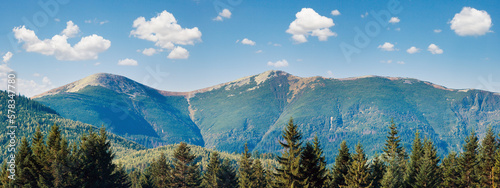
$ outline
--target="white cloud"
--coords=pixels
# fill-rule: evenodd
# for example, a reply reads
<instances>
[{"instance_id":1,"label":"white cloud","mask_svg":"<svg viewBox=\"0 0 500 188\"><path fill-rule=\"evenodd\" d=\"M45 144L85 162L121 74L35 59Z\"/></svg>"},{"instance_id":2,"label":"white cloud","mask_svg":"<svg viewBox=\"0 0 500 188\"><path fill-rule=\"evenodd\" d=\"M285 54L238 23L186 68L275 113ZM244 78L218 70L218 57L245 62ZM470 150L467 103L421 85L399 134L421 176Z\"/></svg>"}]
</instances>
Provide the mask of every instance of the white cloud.
<instances>
[{"instance_id":1,"label":"white cloud","mask_svg":"<svg viewBox=\"0 0 500 188\"><path fill-rule=\"evenodd\" d=\"M149 56L151 56L161 51L162 50L158 50L154 48L147 48L143 50L142 53L143 54Z\"/></svg>"},{"instance_id":2,"label":"white cloud","mask_svg":"<svg viewBox=\"0 0 500 188\"><path fill-rule=\"evenodd\" d=\"M400 31L402 29L400 28L396 28L395 31Z\"/></svg>"},{"instance_id":3,"label":"white cloud","mask_svg":"<svg viewBox=\"0 0 500 188\"><path fill-rule=\"evenodd\" d=\"M412 54L417 53L421 50L420 49L413 46L406 50L408 52L406 53Z\"/></svg>"},{"instance_id":4,"label":"white cloud","mask_svg":"<svg viewBox=\"0 0 500 188\"><path fill-rule=\"evenodd\" d=\"M434 29L433 32L438 33L442 32L442 30L440 29Z\"/></svg>"},{"instance_id":5,"label":"white cloud","mask_svg":"<svg viewBox=\"0 0 500 188\"><path fill-rule=\"evenodd\" d=\"M391 64L392 62L392 60L386 60L388 61L383 60L379 61L382 63Z\"/></svg>"},{"instance_id":6,"label":"white cloud","mask_svg":"<svg viewBox=\"0 0 500 188\"><path fill-rule=\"evenodd\" d=\"M450 28L455 31L456 34L460 36L477 36L484 35L488 32L491 32L492 21L490 16L487 12L483 10L479 10L469 7L463 7L460 13L455 14L454 18L450 21L451 25Z\"/></svg>"},{"instance_id":7,"label":"white cloud","mask_svg":"<svg viewBox=\"0 0 500 188\"><path fill-rule=\"evenodd\" d=\"M138 64L138 62L136 60L127 58L125 59L119 60L118 65L127 66L137 66Z\"/></svg>"},{"instance_id":8,"label":"white cloud","mask_svg":"<svg viewBox=\"0 0 500 188\"><path fill-rule=\"evenodd\" d=\"M42 76L38 73L34 73L33 76L35 77L37 77Z\"/></svg>"},{"instance_id":9,"label":"white cloud","mask_svg":"<svg viewBox=\"0 0 500 188\"><path fill-rule=\"evenodd\" d=\"M133 23L133 27L136 29L131 31L131 35L132 35L138 38L154 42L156 46L167 49L172 50L178 49L176 52L171 52L168 57L184 57L188 58L189 54L186 49L176 47L176 45L194 45L195 42L201 42L201 38L202 34L197 27L189 28L183 28L178 24L174 16L170 13L164 10L163 12L152 18L148 21L143 17L138 17ZM182 54L178 53L183 50ZM178 59L186 59L184 58L175 58Z\"/></svg>"},{"instance_id":10,"label":"white cloud","mask_svg":"<svg viewBox=\"0 0 500 188\"><path fill-rule=\"evenodd\" d=\"M92 20L85 20L84 23L92 23Z\"/></svg>"},{"instance_id":11,"label":"white cloud","mask_svg":"<svg viewBox=\"0 0 500 188\"><path fill-rule=\"evenodd\" d=\"M443 52L443 50L438 47L438 46L434 44L430 44L428 48L428 51L432 53L433 54L442 54Z\"/></svg>"},{"instance_id":12,"label":"white cloud","mask_svg":"<svg viewBox=\"0 0 500 188\"><path fill-rule=\"evenodd\" d=\"M334 77L334 75L332 71L330 70L328 70L327 73L328 77Z\"/></svg>"},{"instance_id":13,"label":"white cloud","mask_svg":"<svg viewBox=\"0 0 500 188\"><path fill-rule=\"evenodd\" d=\"M262 53L264 51L262 50L258 50L254 53Z\"/></svg>"},{"instance_id":14,"label":"white cloud","mask_svg":"<svg viewBox=\"0 0 500 188\"><path fill-rule=\"evenodd\" d=\"M390 42L386 42L382 45L379 45L378 48L379 48L383 51L392 51L396 50L394 48L394 44L388 43Z\"/></svg>"},{"instance_id":15,"label":"white cloud","mask_svg":"<svg viewBox=\"0 0 500 188\"><path fill-rule=\"evenodd\" d=\"M256 44L255 42L249 39L245 38L240 42L243 44L247 45L251 45L252 46Z\"/></svg>"},{"instance_id":16,"label":"white cloud","mask_svg":"<svg viewBox=\"0 0 500 188\"><path fill-rule=\"evenodd\" d=\"M54 21L59 22L60 22L60 19L59 18L55 18Z\"/></svg>"},{"instance_id":17,"label":"white cloud","mask_svg":"<svg viewBox=\"0 0 500 188\"><path fill-rule=\"evenodd\" d=\"M222 17L220 16L218 16L214 18L213 21L223 21Z\"/></svg>"},{"instance_id":18,"label":"white cloud","mask_svg":"<svg viewBox=\"0 0 500 188\"><path fill-rule=\"evenodd\" d=\"M93 65L96 66L98 66L102 63L98 62L97 62Z\"/></svg>"},{"instance_id":19,"label":"white cloud","mask_svg":"<svg viewBox=\"0 0 500 188\"><path fill-rule=\"evenodd\" d=\"M397 61L397 64L405 64L405 62L403 61Z\"/></svg>"},{"instance_id":20,"label":"white cloud","mask_svg":"<svg viewBox=\"0 0 500 188\"><path fill-rule=\"evenodd\" d=\"M42 80L37 83L35 80L27 80L20 78L17 79L17 92L28 97L31 97L37 94L39 94L54 88L54 86L48 77L43 77ZM7 74L13 70L6 65L8 64L4 64L0 65L0 80L2 83L6 83L7 81ZM1 84L0 85L0 90L7 90L7 84Z\"/></svg>"},{"instance_id":21,"label":"white cloud","mask_svg":"<svg viewBox=\"0 0 500 188\"><path fill-rule=\"evenodd\" d=\"M215 21L223 21L224 18L228 18L227 19L231 18L232 13L227 9L223 9L216 18L212 19Z\"/></svg>"},{"instance_id":22,"label":"white cloud","mask_svg":"<svg viewBox=\"0 0 500 188\"><path fill-rule=\"evenodd\" d=\"M365 14L361 14L361 18L364 18L368 16L370 14L367 12L363 13Z\"/></svg>"},{"instance_id":23,"label":"white cloud","mask_svg":"<svg viewBox=\"0 0 500 188\"><path fill-rule=\"evenodd\" d=\"M61 34L67 36L69 38L75 37L80 31L78 26L73 23L72 21L68 21L67 23L67 27L61 32Z\"/></svg>"},{"instance_id":24,"label":"white cloud","mask_svg":"<svg viewBox=\"0 0 500 188\"><path fill-rule=\"evenodd\" d=\"M104 21L99 22L100 25L102 25L110 22L107 20L106 20Z\"/></svg>"},{"instance_id":25,"label":"white cloud","mask_svg":"<svg viewBox=\"0 0 500 188\"><path fill-rule=\"evenodd\" d=\"M12 54L10 51L6 53L5 54L3 57L3 61L4 63L8 63L12 57L13 56L13 52Z\"/></svg>"},{"instance_id":26,"label":"white cloud","mask_svg":"<svg viewBox=\"0 0 500 188\"><path fill-rule=\"evenodd\" d=\"M282 67L287 67L289 65L287 61L288 60L282 59L284 60L281 60L274 62L269 61L267 64L268 66L272 66L277 68Z\"/></svg>"},{"instance_id":27,"label":"white cloud","mask_svg":"<svg viewBox=\"0 0 500 188\"><path fill-rule=\"evenodd\" d=\"M172 59L187 59L189 56L189 52L185 49L179 46L178 46L174 48L167 57L167 58Z\"/></svg>"},{"instance_id":28,"label":"white cloud","mask_svg":"<svg viewBox=\"0 0 500 188\"><path fill-rule=\"evenodd\" d=\"M290 22L289 28L286 32L293 35L292 38L296 43L302 43L307 42L307 37L311 35L312 36L316 36L321 41L326 41L328 37L333 36L337 36L337 34L331 31L329 28L335 25L332 19L320 15L310 8L302 8L301 11L296 14L296 18L291 24Z\"/></svg>"},{"instance_id":29,"label":"white cloud","mask_svg":"<svg viewBox=\"0 0 500 188\"><path fill-rule=\"evenodd\" d=\"M340 10L335 9L337 10L332 10L331 13L332 16L337 16L342 14L338 11Z\"/></svg>"},{"instance_id":30,"label":"white cloud","mask_svg":"<svg viewBox=\"0 0 500 188\"><path fill-rule=\"evenodd\" d=\"M390 18L389 23L395 24L400 22L400 19L397 17L391 17L391 20Z\"/></svg>"},{"instance_id":31,"label":"white cloud","mask_svg":"<svg viewBox=\"0 0 500 188\"><path fill-rule=\"evenodd\" d=\"M75 34L75 30L79 28L70 21L69 21L66 29L64 30L62 35L56 35L49 39L40 40L36 35L34 31L25 28L25 26L17 27L13 28L14 35L19 43L24 42L23 48L28 52L34 52L46 55L55 56L57 60L73 61L97 59L99 54L107 50L110 46L111 42L95 34L81 38L79 42L72 47L67 41L70 34L70 36Z\"/></svg>"}]
</instances>

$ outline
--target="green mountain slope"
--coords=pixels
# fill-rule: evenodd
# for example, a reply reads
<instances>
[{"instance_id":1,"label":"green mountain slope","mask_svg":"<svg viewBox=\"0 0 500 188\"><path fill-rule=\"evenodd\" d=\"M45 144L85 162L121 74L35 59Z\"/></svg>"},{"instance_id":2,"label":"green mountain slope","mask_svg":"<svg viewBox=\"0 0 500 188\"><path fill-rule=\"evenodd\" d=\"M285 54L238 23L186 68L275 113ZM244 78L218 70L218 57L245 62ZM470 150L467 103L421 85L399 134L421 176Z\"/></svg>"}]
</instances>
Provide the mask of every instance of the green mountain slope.
<instances>
[{"instance_id":1,"label":"green mountain slope","mask_svg":"<svg viewBox=\"0 0 500 188\"><path fill-rule=\"evenodd\" d=\"M188 104L184 97L180 96L163 96L156 90L143 85L121 76L100 73L102 74L96 74L48 92L44 97L38 98L36 100L54 109L64 117L75 120L94 125L105 125L107 129L114 133L149 147L154 147L184 141L191 144L200 145L205 145L197 126L191 120L188 115Z\"/></svg>"},{"instance_id":2,"label":"green mountain slope","mask_svg":"<svg viewBox=\"0 0 500 188\"><path fill-rule=\"evenodd\" d=\"M87 133L94 126L63 118L60 116L53 110L37 102L24 97L16 97L16 110L18 127L16 130L16 139L18 144L23 136L31 140L37 126L40 126L42 132L45 134L49 132L50 128L53 124L59 124L62 135L66 137L70 144L76 141L82 134ZM112 145L117 157L121 157L126 154L146 149L145 147L139 144L130 141L122 137L109 133L108 137ZM0 108L3 109L0 113L0 132L7 133L7 128L8 123L6 114L7 110L6 106L8 98L7 92L3 91L0 91L0 101L4 101L0 104ZM10 135L4 134L0 134L0 145L5 148L10 140ZM6 157L7 153L7 149L6 149L2 149L0 153L0 164Z\"/></svg>"},{"instance_id":3,"label":"green mountain slope","mask_svg":"<svg viewBox=\"0 0 500 188\"><path fill-rule=\"evenodd\" d=\"M492 125L495 131L499 131L496 125L500 125L500 94L477 90L453 90L427 82L414 79L371 76L345 79L333 79L320 77L300 78L281 71L267 71L267 72L191 92L180 93L154 90L120 76L105 74L98 74L40 95L35 99L54 109L64 117L96 125L105 124L112 131L149 147L164 144L177 143L181 141L229 152L241 152L241 145L247 142L250 149L274 153L280 149L278 140L284 126L291 116L304 134L304 139L309 140L318 135L327 155L335 155L341 140L346 140L351 146L361 141L369 155L379 151L373 148L382 148L390 119L393 118L398 124L404 145L408 147L417 130L435 142L441 154L460 149L461 143L470 131L475 130L482 136L488 125ZM114 113L112 106L124 106L116 109L126 109L127 113ZM120 121L121 116L128 120Z\"/></svg>"}]
</instances>

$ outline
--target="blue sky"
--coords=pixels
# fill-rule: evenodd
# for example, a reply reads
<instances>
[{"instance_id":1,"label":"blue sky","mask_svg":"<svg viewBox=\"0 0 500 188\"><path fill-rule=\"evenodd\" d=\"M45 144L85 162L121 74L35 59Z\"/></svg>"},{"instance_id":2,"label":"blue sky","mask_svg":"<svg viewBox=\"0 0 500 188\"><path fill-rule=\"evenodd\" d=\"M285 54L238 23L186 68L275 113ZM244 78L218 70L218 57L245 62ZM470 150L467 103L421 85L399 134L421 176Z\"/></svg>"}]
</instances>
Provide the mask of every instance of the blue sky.
<instances>
[{"instance_id":1,"label":"blue sky","mask_svg":"<svg viewBox=\"0 0 500 188\"><path fill-rule=\"evenodd\" d=\"M5 73L13 69L18 75L21 93L30 96L58 87L96 73L104 72L122 75L156 88L171 91L191 91L263 72L272 69L285 71L301 77L318 76L340 78L370 75L410 77L457 89L476 88L500 92L500 41L498 23L500 2L496 1L333 1L303 1L197 0L141 1L93 1L59 0L22 1L4 0L0 13L0 52L3 58L0 68L0 76L5 77Z\"/></svg>"}]
</instances>

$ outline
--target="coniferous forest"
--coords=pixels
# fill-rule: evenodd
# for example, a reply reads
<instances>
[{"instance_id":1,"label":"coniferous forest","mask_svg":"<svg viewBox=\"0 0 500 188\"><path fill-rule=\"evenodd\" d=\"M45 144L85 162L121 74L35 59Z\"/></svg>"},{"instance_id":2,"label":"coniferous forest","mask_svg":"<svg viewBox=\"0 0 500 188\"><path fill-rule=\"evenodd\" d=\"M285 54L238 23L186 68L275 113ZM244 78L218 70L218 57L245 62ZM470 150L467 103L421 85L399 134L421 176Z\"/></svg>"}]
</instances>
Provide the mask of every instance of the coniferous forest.
<instances>
[{"instance_id":1,"label":"coniferous forest","mask_svg":"<svg viewBox=\"0 0 500 188\"><path fill-rule=\"evenodd\" d=\"M122 165L113 163L114 153L104 127L97 132L92 129L80 137L78 141L68 145L68 140L62 135L59 126L53 125L45 136L38 127L30 142L24 136L16 153L16 180L10 179L6 161L2 164L0 174L0 187L87 187L91 188L108 187L131 187L135 188L158 187L253 187L257 188L268 187L375 187L500 187L500 153L498 140L491 127L482 140L472 131L466 139L461 153L452 152L442 159L438 155L435 146L430 139L422 138L416 132L411 151L407 150L401 146L397 128L393 121L388 128L387 137L382 154L374 156L370 161L361 144L357 144L352 152L346 142L342 143L332 167L327 167L326 158L322 151L322 147L317 138L310 142L304 141L299 127L291 119L283 131L280 143L283 148L281 155L275 156L276 165L264 166L259 156L251 155L245 143L244 149L236 163L220 156L218 152L211 152L208 164L201 166L195 161L196 156L192 153L190 146L185 143L179 144L173 153L172 160L167 160L166 153L153 160L150 165L142 169L135 169L127 172Z\"/></svg>"}]
</instances>

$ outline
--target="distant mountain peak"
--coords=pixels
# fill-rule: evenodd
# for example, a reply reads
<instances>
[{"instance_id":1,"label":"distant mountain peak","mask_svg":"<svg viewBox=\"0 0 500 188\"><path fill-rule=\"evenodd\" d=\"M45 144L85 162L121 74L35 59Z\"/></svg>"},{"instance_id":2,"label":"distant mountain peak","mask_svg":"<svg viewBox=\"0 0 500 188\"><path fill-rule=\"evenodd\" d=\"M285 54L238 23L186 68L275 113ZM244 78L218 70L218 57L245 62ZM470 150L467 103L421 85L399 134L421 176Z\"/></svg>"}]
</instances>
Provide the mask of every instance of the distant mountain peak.
<instances>
[{"instance_id":1,"label":"distant mountain peak","mask_svg":"<svg viewBox=\"0 0 500 188\"><path fill-rule=\"evenodd\" d=\"M119 93L123 93L131 95L137 95L144 94L145 89L152 89L148 87L123 76L106 73L98 73L86 77L82 79L60 87L51 90L33 97L31 98L37 98L42 97L48 95L52 95L62 93L72 93L77 92L84 88L88 86L100 86L114 91Z\"/></svg>"}]
</instances>

